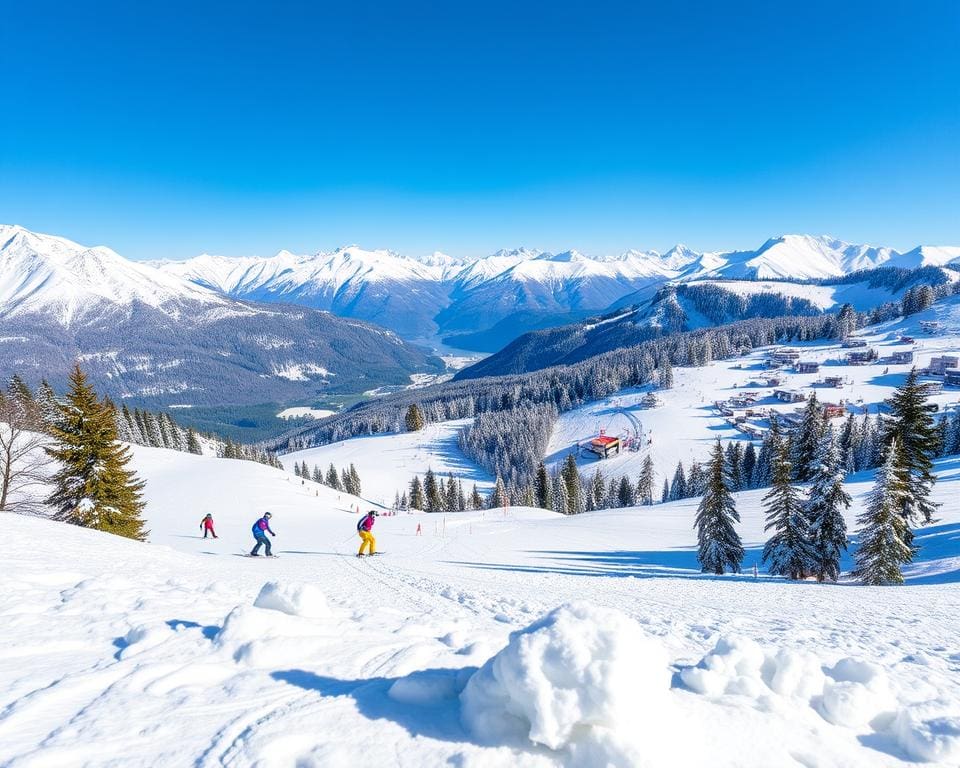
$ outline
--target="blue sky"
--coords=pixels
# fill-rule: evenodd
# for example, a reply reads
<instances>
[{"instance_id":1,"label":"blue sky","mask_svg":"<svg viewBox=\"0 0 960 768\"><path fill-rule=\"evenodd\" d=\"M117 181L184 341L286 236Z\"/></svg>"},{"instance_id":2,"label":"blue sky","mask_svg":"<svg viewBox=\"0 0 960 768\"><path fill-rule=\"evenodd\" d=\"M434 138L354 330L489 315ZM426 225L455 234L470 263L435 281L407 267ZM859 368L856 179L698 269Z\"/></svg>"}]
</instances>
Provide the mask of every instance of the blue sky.
<instances>
[{"instance_id":1,"label":"blue sky","mask_svg":"<svg viewBox=\"0 0 960 768\"><path fill-rule=\"evenodd\" d=\"M853 241L909 247L919 243L960 244L960 2L679 2L675 3L363 2L36 2L5 5L0 77L5 109L0 125L0 220L111 247L132 258L184 258L203 251L233 254L309 251L353 243L416 254L440 250L465 257L519 245L610 254L630 247L665 249L679 240L699 248L751 247L780 232L828 233Z\"/></svg>"}]
</instances>

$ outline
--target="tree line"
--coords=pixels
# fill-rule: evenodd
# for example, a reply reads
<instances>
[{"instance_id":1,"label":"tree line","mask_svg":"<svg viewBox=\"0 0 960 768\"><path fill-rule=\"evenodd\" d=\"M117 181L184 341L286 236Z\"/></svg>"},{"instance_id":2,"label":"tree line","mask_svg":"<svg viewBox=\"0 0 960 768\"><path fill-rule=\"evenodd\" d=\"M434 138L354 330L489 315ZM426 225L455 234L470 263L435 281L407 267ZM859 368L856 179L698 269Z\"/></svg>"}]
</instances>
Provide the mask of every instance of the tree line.
<instances>
[{"instance_id":1,"label":"tree line","mask_svg":"<svg viewBox=\"0 0 960 768\"><path fill-rule=\"evenodd\" d=\"M305 459L302 463L294 462L294 472L295 476L329 487L334 490L341 491L357 496L361 495L362 486L359 474L352 462L348 469L343 469L338 472L335 466L331 462L325 474L319 466L315 464L311 470Z\"/></svg>"},{"instance_id":2,"label":"tree line","mask_svg":"<svg viewBox=\"0 0 960 768\"><path fill-rule=\"evenodd\" d=\"M943 447L932 415L925 408L925 398L915 368L887 403L890 415L881 421L879 454L882 458L867 505L857 518L858 544L853 575L867 585L903 584L902 567L912 561L918 551L913 528L932 522L937 505L929 499L935 479L932 460ZM797 579L815 576L819 581L836 580L840 573L840 559L848 544L843 512L852 502L843 485L847 472L840 449L840 439L827 424L817 433L811 459L806 462L799 434L794 441L773 428L770 433L771 485L762 502L766 517L765 531L771 532L761 555L771 574ZM734 502L728 461L718 439L708 464L706 489L697 511L698 558L705 573L740 572L744 551L734 524L740 521ZM805 493L796 483L805 479L810 487Z\"/></svg>"}]
</instances>

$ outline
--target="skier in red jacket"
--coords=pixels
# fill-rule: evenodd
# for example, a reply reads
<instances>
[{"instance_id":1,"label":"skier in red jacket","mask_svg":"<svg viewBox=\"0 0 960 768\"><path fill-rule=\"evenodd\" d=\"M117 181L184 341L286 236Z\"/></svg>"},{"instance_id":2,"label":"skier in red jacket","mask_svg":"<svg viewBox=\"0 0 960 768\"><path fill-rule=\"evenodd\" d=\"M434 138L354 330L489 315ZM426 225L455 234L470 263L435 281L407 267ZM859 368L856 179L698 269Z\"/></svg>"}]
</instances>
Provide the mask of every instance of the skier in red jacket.
<instances>
[{"instance_id":1,"label":"skier in red jacket","mask_svg":"<svg viewBox=\"0 0 960 768\"><path fill-rule=\"evenodd\" d=\"M207 513L200 523L201 528L204 533L203 538L206 539L209 533L214 539L218 538L215 532L212 514Z\"/></svg>"}]
</instances>

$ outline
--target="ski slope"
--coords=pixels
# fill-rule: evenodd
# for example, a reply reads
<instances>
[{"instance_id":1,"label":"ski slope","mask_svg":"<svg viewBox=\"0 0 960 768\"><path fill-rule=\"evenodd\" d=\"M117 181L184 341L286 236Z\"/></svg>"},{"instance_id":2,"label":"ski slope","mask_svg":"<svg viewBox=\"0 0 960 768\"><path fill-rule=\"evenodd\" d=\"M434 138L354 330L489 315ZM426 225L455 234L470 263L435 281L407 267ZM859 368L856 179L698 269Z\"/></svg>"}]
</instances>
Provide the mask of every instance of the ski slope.
<instances>
[{"instance_id":1,"label":"ski slope","mask_svg":"<svg viewBox=\"0 0 960 768\"><path fill-rule=\"evenodd\" d=\"M759 491L737 494L747 552L744 576L716 578L697 573L692 522L696 500L563 517L541 510L517 508L450 515L405 514L378 519L374 530L384 556L357 561L354 508L370 504L258 464L137 447L133 459L146 487L150 543L142 544L39 519L7 516L6 588L0 595L0 749L4 766L428 766L857 766L956 765L960 757L960 537L960 457L938 461L940 521L919 533L921 552L901 589L787 582L749 574L763 541ZM252 560L238 555L252 544L249 526L264 510L272 511L277 559ZM199 538L199 520L207 510L214 515L219 539ZM863 474L849 484L858 512L871 478ZM550 616L525 636L509 636L570 601L575 607Z\"/></svg>"},{"instance_id":2,"label":"ski slope","mask_svg":"<svg viewBox=\"0 0 960 768\"><path fill-rule=\"evenodd\" d=\"M370 497L385 506L392 505L396 492L407 490L415 474L421 476L430 468L441 478L449 474L461 479L468 493L474 483L482 493L488 493L493 487L494 478L462 452L457 443L458 433L472 422L472 418L429 424L421 431L359 437L287 454L281 457L284 467L292 470L293 464L305 461L311 469L317 464L325 472L331 462L339 470L353 463L359 473L364 489L369 489Z\"/></svg>"}]
</instances>

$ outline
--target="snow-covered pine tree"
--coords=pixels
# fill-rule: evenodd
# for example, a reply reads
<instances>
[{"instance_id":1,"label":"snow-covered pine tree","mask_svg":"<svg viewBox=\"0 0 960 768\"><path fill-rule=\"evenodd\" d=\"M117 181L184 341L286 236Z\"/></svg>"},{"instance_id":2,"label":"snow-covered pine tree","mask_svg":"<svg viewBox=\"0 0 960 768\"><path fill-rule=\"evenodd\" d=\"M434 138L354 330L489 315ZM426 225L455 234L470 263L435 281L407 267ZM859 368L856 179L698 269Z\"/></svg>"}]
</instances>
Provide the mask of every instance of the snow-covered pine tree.
<instances>
[{"instance_id":1,"label":"snow-covered pine tree","mask_svg":"<svg viewBox=\"0 0 960 768\"><path fill-rule=\"evenodd\" d=\"M478 490L476 484L474 484L470 495L470 507L477 510L482 509L484 505L482 497Z\"/></svg>"},{"instance_id":2,"label":"snow-covered pine tree","mask_svg":"<svg viewBox=\"0 0 960 768\"><path fill-rule=\"evenodd\" d=\"M799 490L792 485L792 472L788 443L784 440L777 443L772 466L772 487L762 499L767 521L763 531L775 531L764 546L762 561L770 563L769 572L774 575L781 575L793 579L800 579L815 571L815 555L810 538L809 521L806 517Z\"/></svg>"},{"instance_id":3,"label":"snow-covered pine tree","mask_svg":"<svg viewBox=\"0 0 960 768\"><path fill-rule=\"evenodd\" d=\"M571 453L565 458L562 474L567 487L569 514L582 514L586 509L585 496L576 462L575 456Z\"/></svg>"},{"instance_id":4,"label":"snow-covered pine tree","mask_svg":"<svg viewBox=\"0 0 960 768\"><path fill-rule=\"evenodd\" d=\"M427 505L425 496L421 482L418 476L414 476L410 488L409 504L412 509L426 511Z\"/></svg>"},{"instance_id":5,"label":"snow-covered pine tree","mask_svg":"<svg viewBox=\"0 0 960 768\"><path fill-rule=\"evenodd\" d=\"M637 503L643 505L652 505L653 501L654 482L655 478L653 461L649 453L644 459L639 477L637 482L636 495Z\"/></svg>"},{"instance_id":6,"label":"snow-covered pine tree","mask_svg":"<svg viewBox=\"0 0 960 768\"><path fill-rule=\"evenodd\" d=\"M703 572L721 575L729 568L734 573L739 573L744 553L741 539L734 526L740 519L730 492L724 453L719 440L716 440L708 467L708 478L704 495L699 505L695 521L698 537L698 558Z\"/></svg>"},{"instance_id":7,"label":"snow-covered pine tree","mask_svg":"<svg viewBox=\"0 0 960 768\"><path fill-rule=\"evenodd\" d=\"M913 368L904 382L886 402L889 407L889 417L883 424L882 442L889 445L895 437L901 442L898 454L909 472L909 488L903 499L903 514L910 525L930 523L938 505L930 500L931 487L936 481L932 460L937 451L937 434L932 414L925 409L925 396L919 385L917 370Z\"/></svg>"},{"instance_id":8,"label":"snow-covered pine tree","mask_svg":"<svg viewBox=\"0 0 960 768\"><path fill-rule=\"evenodd\" d=\"M359 474L352 462L351 462L348 473L351 485L351 493L359 497L362 493L362 487ZM306 463L304 460L304 468L306 472Z\"/></svg>"},{"instance_id":9,"label":"snow-covered pine tree","mask_svg":"<svg viewBox=\"0 0 960 768\"><path fill-rule=\"evenodd\" d=\"M494 489L490 496L489 506L491 509L502 508L508 506L509 500L505 486L501 477L497 475Z\"/></svg>"},{"instance_id":10,"label":"snow-covered pine tree","mask_svg":"<svg viewBox=\"0 0 960 768\"><path fill-rule=\"evenodd\" d=\"M561 474L557 473L552 477L553 495L553 510L564 515L570 514L568 493L566 483Z\"/></svg>"},{"instance_id":11,"label":"snow-covered pine tree","mask_svg":"<svg viewBox=\"0 0 960 768\"><path fill-rule=\"evenodd\" d=\"M865 508L857 518L859 543L855 556L856 566L853 575L868 585L887 585L903 583L902 565L911 562L915 553L908 524L902 513L905 504L904 497L910 493L908 474L904 470L906 463L901 454L901 445L898 437L894 436L888 446L884 463L877 471L874 485Z\"/></svg>"},{"instance_id":12,"label":"snow-covered pine tree","mask_svg":"<svg viewBox=\"0 0 960 768\"><path fill-rule=\"evenodd\" d=\"M706 473L698 461L692 461L690 467L689 473L686 479L686 497L691 497L701 495L704 489L706 481Z\"/></svg>"},{"instance_id":13,"label":"snow-covered pine tree","mask_svg":"<svg viewBox=\"0 0 960 768\"><path fill-rule=\"evenodd\" d=\"M746 448L744 449L741 464L741 480L743 488L750 488L755 487L754 478L755 467L757 462L757 453L753 442L748 442Z\"/></svg>"},{"instance_id":14,"label":"snow-covered pine tree","mask_svg":"<svg viewBox=\"0 0 960 768\"><path fill-rule=\"evenodd\" d=\"M806 513L810 526L810 534L816 562L814 573L820 582L827 580L835 581L839 578L841 553L847 549L846 524L842 513L851 505L851 498L842 485L846 472L841 463L838 440L832 428L828 428L822 437L806 506Z\"/></svg>"},{"instance_id":15,"label":"snow-covered pine tree","mask_svg":"<svg viewBox=\"0 0 960 768\"><path fill-rule=\"evenodd\" d=\"M324 484L324 478L323 473L319 466L315 464L312 471L312 479L314 483L320 484Z\"/></svg>"},{"instance_id":16,"label":"snow-covered pine tree","mask_svg":"<svg viewBox=\"0 0 960 768\"><path fill-rule=\"evenodd\" d=\"M807 482L814 471L818 448L825 428L824 414L815 393L810 396L804 409L801 423L792 444L792 454L791 461L795 480L799 482Z\"/></svg>"},{"instance_id":17,"label":"snow-covered pine tree","mask_svg":"<svg viewBox=\"0 0 960 768\"><path fill-rule=\"evenodd\" d=\"M144 530L142 491L145 485L127 466L131 458L129 448L119 443L114 410L100 401L79 366L75 365L69 377L70 390L62 407L62 418L51 434L55 441L54 447L46 449L48 454L61 464L53 479L54 490L46 502L56 509L54 519L143 541L149 533Z\"/></svg>"},{"instance_id":18,"label":"snow-covered pine tree","mask_svg":"<svg viewBox=\"0 0 960 768\"><path fill-rule=\"evenodd\" d=\"M628 507L633 506L635 502L634 497L633 487L628 478L624 475L620 479L618 487L618 503L620 507Z\"/></svg>"},{"instance_id":19,"label":"snow-covered pine tree","mask_svg":"<svg viewBox=\"0 0 960 768\"><path fill-rule=\"evenodd\" d=\"M541 461L538 465L535 481L535 487L536 503L538 507L549 510L553 508L552 501L552 491L550 479L545 464Z\"/></svg>"},{"instance_id":20,"label":"snow-covered pine tree","mask_svg":"<svg viewBox=\"0 0 960 768\"><path fill-rule=\"evenodd\" d=\"M739 441L733 441L728 444L725 454L728 464L728 469L732 491L740 491L744 486L742 471L742 466L743 450Z\"/></svg>"},{"instance_id":21,"label":"snow-covered pine tree","mask_svg":"<svg viewBox=\"0 0 960 768\"><path fill-rule=\"evenodd\" d=\"M451 474L448 473L447 479L445 484L444 493L445 510L453 512L458 511L458 501L456 484Z\"/></svg>"},{"instance_id":22,"label":"snow-covered pine tree","mask_svg":"<svg viewBox=\"0 0 960 768\"><path fill-rule=\"evenodd\" d=\"M192 454L198 455L202 455L202 448L198 437L194 429L190 427L187 434L187 451Z\"/></svg>"},{"instance_id":23,"label":"snow-covered pine tree","mask_svg":"<svg viewBox=\"0 0 960 768\"><path fill-rule=\"evenodd\" d=\"M670 498L670 489L669 480L665 477L661 497L661 503L666 503Z\"/></svg>"},{"instance_id":24,"label":"snow-covered pine tree","mask_svg":"<svg viewBox=\"0 0 960 768\"><path fill-rule=\"evenodd\" d=\"M406 430L410 432L420 431L424 427L425 423L424 417L419 405L415 403L410 405L406 412L405 421Z\"/></svg>"},{"instance_id":25,"label":"snow-covered pine tree","mask_svg":"<svg viewBox=\"0 0 960 768\"><path fill-rule=\"evenodd\" d=\"M671 389L673 386L673 376L672 365L667 354L663 354L658 365L658 381L660 389Z\"/></svg>"},{"instance_id":26,"label":"snow-covered pine tree","mask_svg":"<svg viewBox=\"0 0 960 768\"><path fill-rule=\"evenodd\" d=\"M437 481L432 469L428 467L428 469L424 476L423 487L426 505L425 510L429 513L434 513L443 511L443 503Z\"/></svg>"},{"instance_id":27,"label":"snow-covered pine tree","mask_svg":"<svg viewBox=\"0 0 960 768\"><path fill-rule=\"evenodd\" d=\"M332 489L340 491L342 488L339 475L335 467L331 462L328 468L326 476L325 484ZM415 507L418 509L422 509L422 507Z\"/></svg>"},{"instance_id":28,"label":"snow-covered pine tree","mask_svg":"<svg viewBox=\"0 0 960 768\"><path fill-rule=\"evenodd\" d=\"M686 498L687 494L687 486L686 477L682 461L678 462L670 488L670 501Z\"/></svg>"}]
</instances>

